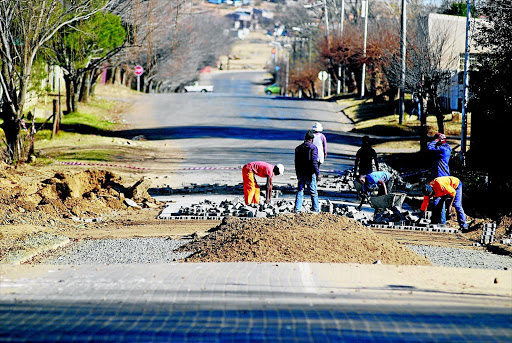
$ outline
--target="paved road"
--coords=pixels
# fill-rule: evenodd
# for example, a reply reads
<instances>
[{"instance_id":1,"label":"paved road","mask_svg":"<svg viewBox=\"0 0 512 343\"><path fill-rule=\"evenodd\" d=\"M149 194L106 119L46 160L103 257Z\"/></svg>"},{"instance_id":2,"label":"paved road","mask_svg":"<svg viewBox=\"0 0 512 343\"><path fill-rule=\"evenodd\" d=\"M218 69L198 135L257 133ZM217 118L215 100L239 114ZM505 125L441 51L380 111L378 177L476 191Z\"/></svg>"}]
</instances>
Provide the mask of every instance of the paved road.
<instances>
[{"instance_id":1,"label":"paved road","mask_svg":"<svg viewBox=\"0 0 512 343\"><path fill-rule=\"evenodd\" d=\"M429 266L420 273L410 267L296 263L240 263L184 264L156 265L51 266L48 271L28 266L25 271L32 276L12 279L3 277L0 292L0 342L68 342L75 341L114 342L510 342L512 338L511 305L510 292L496 290L492 285L494 274L501 278L511 275L503 271L481 271L483 283L468 286L468 292L457 293L454 281L467 272ZM432 286L431 273L439 275L439 284Z\"/></svg>"},{"instance_id":2,"label":"paved road","mask_svg":"<svg viewBox=\"0 0 512 343\"><path fill-rule=\"evenodd\" d=\"M320 101L308 101L265 95L262 83L267 75L263 72L230 72L213 74L210 80L201 81L214 83L215 93L189 93L152 95L144 100L145 104L127 118L140 129L123 132L125 136L130 138L142 134L149 140L176 143L185 154L185 158L181 163L180 168L199 167L237 167L251 161L262 160L271 163L283 163L290 174L293 174L294 148L301 143L307 130L311 129L316 120L322 123L328 140L328 157L323 169L345 169L352 165L353 161L347 158L355 155L360 143L360 137L348 133L352 126L350 121L335 103ZM231 183L235 180L240 183L239 171L234 178L233 173L227 172L217 173L209 171L207 181ZM197 181L198 174L189 179L185 173L181 178L184 183Z\"/></svg>"},{"instance_id":3,"label":"paved road","mask_svg":"<svg viewBox=\"0 0 512 343\"><path fill-rule=\"evenodd\" d=\"M183 264L157 265L25 266L23 275L0 270L0 342L65 342L76 341L117 342L403 342L510 342L512 338L511 295L503 286L511 282L493 284L495 274L501 280L510 280L510 271L486 271L479 285L467 284L469 270L449 270L448 275L441 277L438 269L411 270L392 266L355 266L301 263L289 264L241 263ZM265 76L259 72L218 74L212 79L217 91L212 94L168 94L151 96L140 115L136 116L140 129L124 132L127 137L142 134L156 142L178 142L186 155L181 167L202 166L238 166L253 159L284 163L289 173L293 175L293 148L301 142L304 134L315 121L321 121L326 129L330 153L324 168L344 169L353 163L346 157L355 154L360 140L346 132L351 126L332 103L280 99L263 95L263 87L257 83ZM217 173L182 173L181 180L201 182L201 175L207 175L204 181L239 180L240 172L222 171ZM431 282L437 282L437 287L430 287Z\"/></svg>"}]
</instances>

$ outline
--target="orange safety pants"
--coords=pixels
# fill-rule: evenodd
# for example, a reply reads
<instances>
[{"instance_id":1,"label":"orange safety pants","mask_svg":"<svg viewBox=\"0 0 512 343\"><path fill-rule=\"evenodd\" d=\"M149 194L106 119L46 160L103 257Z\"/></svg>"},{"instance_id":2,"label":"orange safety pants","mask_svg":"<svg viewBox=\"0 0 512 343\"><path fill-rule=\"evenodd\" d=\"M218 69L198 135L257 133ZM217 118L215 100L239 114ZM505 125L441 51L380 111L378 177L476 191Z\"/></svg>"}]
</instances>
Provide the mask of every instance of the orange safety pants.
<instances>
[{"instance_id":1,"label":"orange safety pants","mask_svg":"<svg viewBox=\"0 0 512 343\"><path fill-rule=\"evenodd\" d=\"M244 192L245 204L248 205L252 203L258 204L260 197L260 189L255 179L253 172L244 166L242 170Z\"/></svg>"}]
</instances>

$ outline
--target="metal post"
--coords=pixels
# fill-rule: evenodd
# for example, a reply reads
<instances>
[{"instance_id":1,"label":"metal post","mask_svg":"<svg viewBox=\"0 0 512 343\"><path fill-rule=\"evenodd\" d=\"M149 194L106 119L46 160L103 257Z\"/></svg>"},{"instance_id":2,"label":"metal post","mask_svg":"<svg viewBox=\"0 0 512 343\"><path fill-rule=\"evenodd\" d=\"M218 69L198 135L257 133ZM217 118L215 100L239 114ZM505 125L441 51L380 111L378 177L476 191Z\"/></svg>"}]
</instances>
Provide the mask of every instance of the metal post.
<instances>
[{"instance_id":1,"label":"metal post","mask_svg":"<svg viewBox=\"0 0 512 343\"><path fill-rule=\"evenodd\" d=\"M289 83L289 60L290 62L289 50L287 50L286 73L286 84L284 97L288 93Z\"/></svg>"},{"instance_id":2,"label":"metal post","mask_svg":"<svg viewBox=\"0 0 512 343\"><path fill-rule=\"evenodd\" d=\"M327 8L327 0L324 0L325 19L326 30L327 44L328 48L330 48L329 37L330 34L329 29L328 13Z\"/></svg>"},{"instance_id":3,"label":"metal post","mask_svg":"<svg viewBox=\"0 0 512 343\"><path fill-rule=\"evenodd\" d=\"M401 70L400 87L399 110L399 123L403 124L405 112L405 101L404 96L405 88L406 66L406 26L407 22L406 15L406 1L402 0L401 37Z\"/></svg>"},{"instance_id":4,"label":"metal post","mask_svg":"<svg viewBox=\"0 0 512 343\"><path fill-rule=\"evenodd\" d=\"M463 86L462 114L461 140L461 150L460 159L462 166L465 166L465 158L467 146L467 115L466 111L468 96L469 82L468 77L469 55L469 43L470 21L470 13L471 7L470 0L467 0L467 15L465 45L464 75Z\"/></svg>"},{"instance_id":5,"label":"metal post","mask_svg":"<svg viewBox=\"0 0 512 343\"><path fill-rule=\"evenodd\" d=\"M342 37L343 33L344 17L345 5L344 0L342 0L341 5L340 23L340 38Z\"/></svg>"},{"instance_id":6,"label":"metal post","mask_svg":"<svg viewBox=\"0 0 512 343\"><path fill-rule=\"evenodd\" d=\"M340 24L340 40L342 39L343 35L343 30L345 5L344 0L342 0L341 5ZM342 74L341 69L342 71L341 63L338 67L338 73L337 92L339 94L341 94L341 78Z\"/></svg>"},{"instance_id":7,"label":"metal post","mask_svg":"<svg viewBox=\"0 0 512 343\"><path fill-rule=\"evenodd\" d=\"M367 34L368 24L368 1L370 0L363 0L362 3L362 13L364 13L365 20L364 31L363 53L363 59L367 58L366 57ZM363 61L362 69L361 86L361 98L363 98L365 93L365 74L366 64L364 60Z\"/></svg>"}]
</instances>

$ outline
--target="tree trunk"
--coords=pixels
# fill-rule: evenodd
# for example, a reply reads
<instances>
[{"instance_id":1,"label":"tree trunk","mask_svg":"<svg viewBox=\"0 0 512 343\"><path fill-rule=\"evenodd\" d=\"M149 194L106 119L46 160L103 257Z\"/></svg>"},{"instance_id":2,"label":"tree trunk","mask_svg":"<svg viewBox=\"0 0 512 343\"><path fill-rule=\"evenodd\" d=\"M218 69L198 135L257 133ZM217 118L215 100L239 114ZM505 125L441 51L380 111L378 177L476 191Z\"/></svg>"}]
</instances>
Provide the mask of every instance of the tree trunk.
<instances>
[{"instance_id":1,"label":"tree trunk","mask_svg":"<svg viewBox=\"0 0 512 343\"><path fill-rule=\"evenodd\" d=\"M88 71L87 71L81 81L80 90L79 102L83 102L84 103L88 101L89 91L90 85L90 81L89 74L92 72Z\"/></svg>"},{"instance_id":2,"label":"tree trunk","mask_svg":"<svg viewBox=\"0 0 512 343\"><path fill-rule=\"evenodd\" d=\"M25 137L22 133L21 120L18 119L18 113L12 113L12 108L5 103L2 109L3 113L2 116L4 120L0 126L4 132L6 145L6 149L5 156L4 160L8 163L20 161L25 160L26 154L26 150L24 146L24 137Z\"/></svg>"},{"instance_id":3,"label":"tree trunk","mask_svg":"<svg viewBox=\"0 0 512 343\"><path fill-rule=\"evenodd\" d=\"M66 88L66 100L67 114L77 112L78 110L78 106L79 86L81 82L82 77L80 76L64 75L65 84Z\"/></svg>"},{"instance_id":4,"label":"tree trunk","mask_svg":"<svg viewBox=\"0 0 512 343\"><path fill-rule=\"evenodd\" d=\"M426 124L427 120L427 113L426 106L424 106L425 101L423 95L420 94L418 97L419 97L419 101L421 105L420 108L420 118L421 116L420 123L421 123L419 128L420 144L420 151L421 153L425 153L429 150L427 149L428 139L428 128Z\"/></svg>"},{"instance_id":5,"label":"tree trunk","mask_svg":"<svg viewBox=\"0 0 512 343\"><path fill-rule=\"evenodd\" d=\"M65 74L63 77L65 82L66 98L66 113L71 113L72 111L71 99L72 89L72 83L71 78L70 76Z\"/></svg>"}]
</instances>

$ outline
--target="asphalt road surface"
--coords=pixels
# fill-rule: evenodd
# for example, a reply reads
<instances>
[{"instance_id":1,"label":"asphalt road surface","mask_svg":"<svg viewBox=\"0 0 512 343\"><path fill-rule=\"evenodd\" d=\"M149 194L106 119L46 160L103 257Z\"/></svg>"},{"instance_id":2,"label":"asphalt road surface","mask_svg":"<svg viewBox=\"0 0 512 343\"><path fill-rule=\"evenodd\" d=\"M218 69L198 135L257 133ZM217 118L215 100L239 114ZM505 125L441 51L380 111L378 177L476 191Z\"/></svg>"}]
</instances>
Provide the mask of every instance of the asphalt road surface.
<instances>
[{"instance_id":1,"label":"asphalt road surface","mask_svg":"<svg viewBox=\"0 0 512 343\"><path fill-rule=\"evenodd\" d=\"M176 144L185 154L185 158L181 163L180 168L236 168L252 161L262 160L273 164L284 163L286 175L294 175L294 148L302 143L305 134L317 120L322 123L328 144L328 157L323 166L323 170L346 169L353 165L353 157L360 145L360 136L348 133L352 126L351 121L341 112L341 108L334 102L312 101L265 95L263 83L267 73L260 72L236 72L216 73L200 82L213 83L216 90L212 93L193 93L159 94L146 97L144 106L139 107L137 112L130 114L128 120L134 123L138 129L124 132L126 138L142 135L148 140ZM212 183L216 182L237 183L241 181L240 172L232 172L226 171L218 172L214 170L207 173L190 175L184 172L180 179L181 183Z\"/></svg>"},{"instance_id":2,"label":"asphalt road surface","mask_svg":"<svg viewBox=\"0 0 512 343\"><path fill-rule=\"evenodd\" d=\"M492 277L495 272L481 272L489 282L489 288L468 285L468 291L462 293L450 288L467 272L430 266L425 268L370 265L366 266L334 264L290 263L174 263L153 265L92 265L37 267L27 266L24 278L3 277L0 292L0 342L313 342L510 342L512 338L510 295L492 294ZM443 291L427 281L436 274Z\"/></svg>"}]
</instances>

